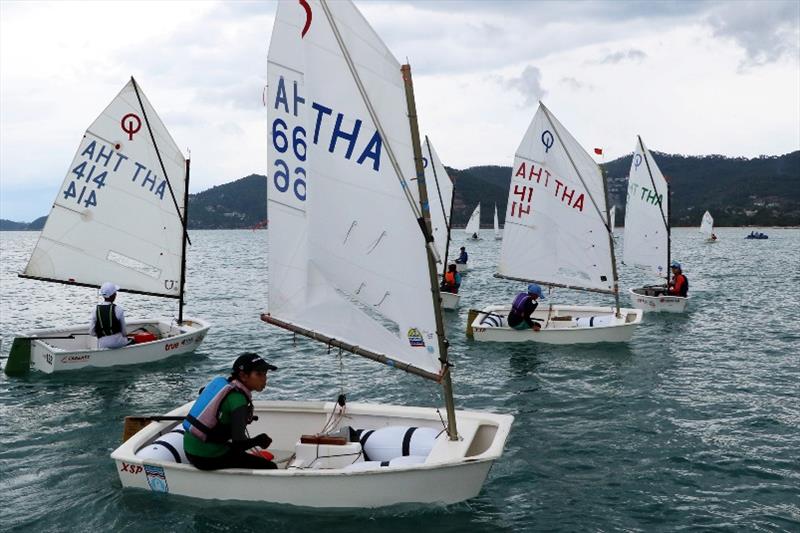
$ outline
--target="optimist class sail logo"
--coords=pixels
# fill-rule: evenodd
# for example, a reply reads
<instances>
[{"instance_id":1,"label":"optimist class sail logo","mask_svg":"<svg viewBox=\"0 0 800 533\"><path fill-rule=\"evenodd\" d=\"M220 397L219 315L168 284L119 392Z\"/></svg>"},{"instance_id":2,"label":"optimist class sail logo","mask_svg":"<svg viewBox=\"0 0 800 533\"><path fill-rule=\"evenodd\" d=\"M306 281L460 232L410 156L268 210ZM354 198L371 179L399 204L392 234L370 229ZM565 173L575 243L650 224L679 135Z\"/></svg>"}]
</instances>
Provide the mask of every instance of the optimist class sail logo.
<instances>
[{"instance_id":1,"label":"optimist class sail logo","mask_svg":"<svg viewBox=\"0 0 800 533\"><path fill-rule=\"evenodd\" d=\"M301 39L305 36L309 29L312 21L312 13L310 5L308 4L306 0L299 0L299 4L302 6L306 13L306 20L305 24L301 33Z\"/></svg>"},{"instance_id":2,"label":"optimist class sail logo","mask_svg":"<svg viewBox=\"0 0 800 533\"><path fill-rule=\"evenodd\" d=\"M129 140L133 140L133 135L140 130L142 125L141 120L137 115L133 113L129 113L122 117L121 122L121 127L124 132L128 134Z\"/></svg>"}]
</instances>

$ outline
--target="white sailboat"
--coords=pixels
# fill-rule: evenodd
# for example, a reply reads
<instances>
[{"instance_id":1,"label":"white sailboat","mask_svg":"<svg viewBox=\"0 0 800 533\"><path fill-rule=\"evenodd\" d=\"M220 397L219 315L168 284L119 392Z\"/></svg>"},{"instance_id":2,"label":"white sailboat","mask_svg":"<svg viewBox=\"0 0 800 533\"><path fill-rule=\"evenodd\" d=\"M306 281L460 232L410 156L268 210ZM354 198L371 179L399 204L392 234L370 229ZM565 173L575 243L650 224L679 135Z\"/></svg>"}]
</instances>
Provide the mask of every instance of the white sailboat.
<instances>
[{"instance_id":1,"label":"white sailboat","mask_svg":"<svg viewBox=\"0 0 800 533\"><path fill-rule=\"evenodd\" d=\"M426 135L422 148L426 183L433 187L433 192L430 196L430 206L432 233L438 256L441 260L443 278L447 271L449 260L449 251L451 228L452 205L454 190L453 185L430 140ZM461 295L445 291L440 291L443 310L458 310ZM413 185L410 190L414 191ZM418 195L414 194L417 200Z\"/></svg>"},{"instance_id":2,"label":"white sailboat","mask_svg":"<svg viewBox=\"0 0 800 533\"><path fill-rule=\"evenodd\" d=\"M176 424L166 420L143 428L113 453L123 485L200 498L263 501L313 507L378 507L401 503L461 502L478 494L493 462L501 456L513 416L455 410L439 297L439 288L410 69L401 66L351 2L311 0L278 5L268 56L269 149L269 311L261 320L441 384L447 415L446 425L440 420L439 409L369 404L306 402L255 402L256 420L249 431L270 433L279 470L202 471L173 461L141 458L137 453ZM367 444L346 441L338 445L304 444L300 435L342 429L344 425L379 432L397 445L394 457L366 460ZM412 427L433 435L427 448L409 456L403 444ZM418 203L408 189L409 180L418 178ZM170 413L179 417L188 412L190 403Z\"/></svg>"},{"instance_id":3,"label":"white sailboat","mask_svg":"<svg viewBox=\"0 0 800 533\"><path fill-rule=\"evenodd\" d=\"M7 374L22 374L32 367L45 373L151 362L195 350L203 340L210 326L203 319L183 317L187 231L189 164L137 83L132 78L85 132L27 266L20 277L69 285L97 287L109 279L117 284L120 291L179 299L178 319L162 318L127 321L128 334L138 333L143 342L113 350L98 350L96 338L88 335L89 320L78 325L29 331L15 338L5 370Z\"/></svg>"},{"instance_id":4,"label":"white sailboat","mask_svg":"<svg viewBox=\"0 0 800 533\"><path fill-rule=\"evenodd\" d=\"M493 223L495 240L500 240L502 239L502 235L499 226L497 207L495 203L494 214L494 218Z\"/></svg>"},{"instance_id":5,"label":"white sailboat","mask_svg":"<svg viewBox=\"0 0 800 533\"><path fill-rule=\"evenodd\" d=\"M624 264L641 269L662 280L660 284L628 289L634 307L647 311L683 313L688 303L689 297L673 296L666 294L666 282L670 261L670 231L669 212L670 208L669 185L639 135L629 175L625 222L625 235L623 259Z\"/></svg>"},{"instance_id":6,"label":"white sailboat","mask_svg":"<svg viewBox=\"0 0 800 533\"><path fill-rule=\"evenodd\" d=\"M472 311L468 320L468 332L478 341L511 342L532 342L563 344L628 341L642 318L641 310L620 308L617 287L617 275L607 207L605 179L595 162L541 102L539 107L515 155L497 277L615 295L616 307L573 306L541 304L532 317L540 321L542 330L515 330L505 323L511 305L489 305L479 312Z\"/></svg>"},{"instance_id":7,"label":"white sailboat","mask_svg":"<svg viewBox=\"0 0 800 533\"><path fill-rule=\"evenodd\" d=\"M480 202L476 207L469 219L464 231L471 238L476 240L479 239L480 219Z\"/></svg>"},{"instance_id":8,"label":"white sailboat","mask_svg":"<svg viewBox=\"0 0 800 533\"><path fill-rule=\"evenodd\" d=\"M719 242L713 230L714 220L712 216L709 211L705 211L705 212L702 218L701 225L699 230L702 234L706 235L706 243L714 243Z\"/></svg>"}]
</instances>

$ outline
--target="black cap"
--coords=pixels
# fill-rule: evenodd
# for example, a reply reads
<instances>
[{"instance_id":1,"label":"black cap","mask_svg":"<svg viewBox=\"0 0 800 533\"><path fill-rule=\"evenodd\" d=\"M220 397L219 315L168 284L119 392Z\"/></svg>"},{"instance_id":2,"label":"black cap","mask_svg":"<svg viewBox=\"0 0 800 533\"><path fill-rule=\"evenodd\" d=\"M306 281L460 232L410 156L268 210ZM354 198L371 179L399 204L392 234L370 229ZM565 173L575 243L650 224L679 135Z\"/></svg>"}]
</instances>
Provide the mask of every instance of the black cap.
<instances>
[{"instance_id":1,"label":"black cap","mask_svg":"<svg viewBox=\"0 0 800 533\"><path fill-rule=\"evenodd\" d=\"M266 362L262 357L255 353L247 352L239 356L235 361L232 368L234 375L240 371L248 373L252 371L264 371L277 370L277 367Z\"/></svg>"}]
</instances>

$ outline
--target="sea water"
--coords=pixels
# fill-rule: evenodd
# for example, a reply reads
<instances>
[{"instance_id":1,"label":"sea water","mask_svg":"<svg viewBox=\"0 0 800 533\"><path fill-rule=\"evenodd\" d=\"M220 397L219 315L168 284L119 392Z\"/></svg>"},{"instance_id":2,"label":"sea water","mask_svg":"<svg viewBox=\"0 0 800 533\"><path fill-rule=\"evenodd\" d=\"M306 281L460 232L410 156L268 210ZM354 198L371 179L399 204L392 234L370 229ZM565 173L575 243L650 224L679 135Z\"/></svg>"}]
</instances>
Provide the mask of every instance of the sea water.
<instances>
[{"instance_id":1,"label":"sea water","mask_svg":"<svg viewBox=\"0 0 800 533\"><path fill-rule=\"evenodd\" d=\"M214 324L202 347L194 354L142 366L49 375L34 372L23 378L0 378L0 531L347 531L674 531L800 531L800 229L764 229L770 240L743 240L750 229L716 228L719 242L709 245L695 229L673 229L672 256L683 262L692 298L685 315L647 314L630 343L589 346L508 345L467 341L464 334L467 309L511 301L524 284L492 278L500 246L488 229L477 242L455 230L452 251L465 244L472 268L463 280L460 312L446 313L457 408L511 413L516 417L504 454L494 466L478 498L452 506L402 506L385 509L332 511L266 504L209 502L122 488L110 452L120 444L123 416L161 414L190 400L213 376L227 373L233 359L242 351L257 351L278 366L260 400L332 400L343 391L350 401L441 406L440 388L427 381L293 335L258 320L267 307L267 231L192 231L185 312ZM97 299L95 290L19 279L39 234L1 232L0 365L5 363L14 333L29 329L87 322ZM121 293L118 299L129 318L177 315L177 302ZM548 295L551 303L612 304L613 297L560 289ZM654 281L620 264L622 289ZM618 256L624 239L618 230Z\"/></svg>"}]
</instances>

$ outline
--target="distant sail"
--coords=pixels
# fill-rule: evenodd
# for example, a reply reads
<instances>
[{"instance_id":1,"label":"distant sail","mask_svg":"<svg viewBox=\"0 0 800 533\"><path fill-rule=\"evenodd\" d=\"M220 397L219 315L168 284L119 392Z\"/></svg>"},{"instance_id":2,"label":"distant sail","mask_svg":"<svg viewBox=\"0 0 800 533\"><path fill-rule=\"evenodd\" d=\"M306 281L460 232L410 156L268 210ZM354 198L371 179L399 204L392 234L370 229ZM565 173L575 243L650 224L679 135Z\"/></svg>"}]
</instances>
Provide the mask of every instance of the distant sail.
<instances>
[{"instance_id":1,"label":"distant sail","mask_svg":"<svg viewBox=\"0 0 800 533\"><path fill-rule=\"evenodd\" d=\"M610 212L610 227L612 231L615 229L616 211L616 207L615 205L611 207Z\"/></svg>"},{"instance_id":2,"label":"distant sail","mask_svg":"<svg viewBox=\"0 0 800 533\"><path fill-rule=\"evenodd\" d=\"M502 276L613 293L614 284L611 249L608 234L606 204L603 177L599 168L592 158L541 103L516 153L512 172L498 273Z\"/></svg>"},{"instance_id":3,"label":"distant sail","mask_svg":"<svg viewBox=\"0 0 800 533\"><path fill-rule=\"evenodd\" d=\"M431 222L434 241L440 260L444 262L448 236L453 190L453 185L431 141L426 136L422 146L423 157L425 158L425 175L428 192L431 216ZM417 187L412 186L411 190L418 199Z\"/></svg>"},{"instance_id":4,"label":"distant sail","mask_svg":"<svg viewBox=\"0 0 800 533\"><path fill-rule=\"evenodd\" d=\"M472 235L479 232L480 226L480 202L473 212L465 228L465 234Z\"/></svg>"},{"instance_id":5,"label":"distant sail","mask_svg":"<svg viewBox=\"0 0 800 533\"><path fill-rule=\"evenodd\" d=\"M702 218L700 229L699 231L709 237L711 237L713 230L714 220L709 211L705 211L705 212Z\"/></svg>"},{"instance_id":6,"label":"distant sail","mask_svg":"<svg viewBox=\"0 0 800 533\"><path fill-rule=\"evenodd\" d=\"M186 160L140 87L131 79L86 131L68 171L40 237L23 275L53 281L71 282L99 286L110 279L122 289L178 298L180 291L186 164Z\"/></svg>"},{"instance_id":7,"label":"distant sail","mask_svg":"<svg viewBox=\"0 0 800 533\"><path fill-rule=\"evenodd\" d=\"M669 234L668 207L669 200L667 183L651 154L639 136L633 157L629 177L626 209L624 251L623 260L625 264L649 271L656 275L663 276L667 275Z\"/></svg>"},{"instance_id":8,"label":"distant sail","mask_svg":"<svg viewBox=\"0 0 800 533\"><path fill-rule=\"evenodd\" d=\"M280 320L353 344L432 373L441 372L425 239L418 223L419 205L413 206L407 180L416 176L414 156L401 66L351 2L321 2L308 0L305 8L297 3L279 2L268 54L268 83L267 104L269 115L268 162L269 248L269 314ZM380 133L370 111L374 112L386 135Z\"/></svg>"},{"instance_id":9,"label":"distant sail","mask_svg":"<svg viewBox=\"0 0 800 533\"><path fill-rule=\"evenodd\" d=\"M494 214L493 225L494 229L495 239L500 239L501 237L501 233L499 227L499 225L497 207L495 203L494 210Z\"/></svg>"}]
</instances>

